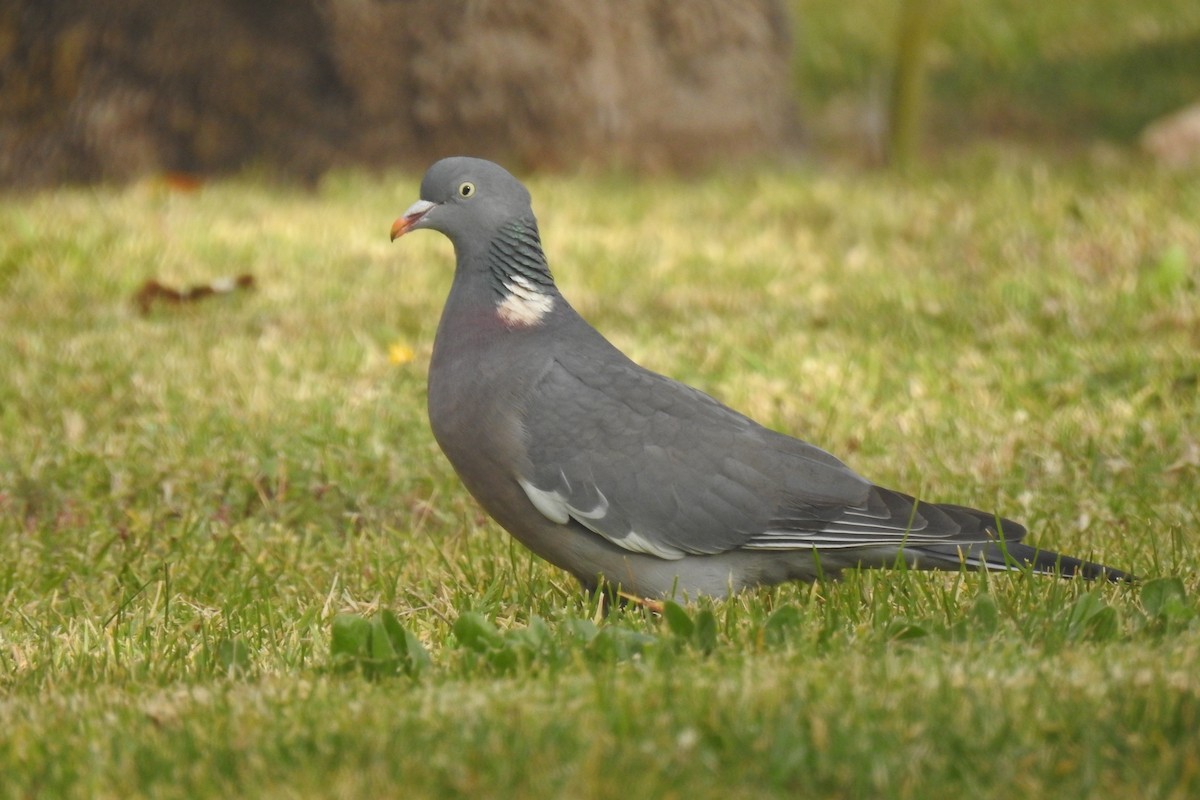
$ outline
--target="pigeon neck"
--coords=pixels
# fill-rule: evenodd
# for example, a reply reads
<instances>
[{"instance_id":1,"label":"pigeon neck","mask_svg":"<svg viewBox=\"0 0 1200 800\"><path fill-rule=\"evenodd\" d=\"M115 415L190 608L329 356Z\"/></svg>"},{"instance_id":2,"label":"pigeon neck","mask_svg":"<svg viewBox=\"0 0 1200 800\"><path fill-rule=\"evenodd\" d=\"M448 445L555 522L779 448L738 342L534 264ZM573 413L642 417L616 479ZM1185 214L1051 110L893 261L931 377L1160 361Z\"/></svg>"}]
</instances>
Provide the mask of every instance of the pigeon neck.
<instances>
[{"instance_id":1,"label":"pigeon neck","mask_svg":"<svg viewBox=\"0 0 1200 800\"><path fill-rule=\"evenodd\" d=\"M543 252L536 223L531 217L512 221L502 225L490 242L487 253L487 264L498 316L510 328L541 325L560 299Z\"/></svg>"}]
</instances>

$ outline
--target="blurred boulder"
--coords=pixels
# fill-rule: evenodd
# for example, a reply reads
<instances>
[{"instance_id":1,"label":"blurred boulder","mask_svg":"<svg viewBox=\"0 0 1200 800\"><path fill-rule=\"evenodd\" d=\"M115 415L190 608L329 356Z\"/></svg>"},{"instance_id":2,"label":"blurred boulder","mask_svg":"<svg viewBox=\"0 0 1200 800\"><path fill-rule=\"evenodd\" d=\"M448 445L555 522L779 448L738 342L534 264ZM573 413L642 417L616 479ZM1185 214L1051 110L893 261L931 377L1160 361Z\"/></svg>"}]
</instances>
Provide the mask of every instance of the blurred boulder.
<instances>
[{"instance_id":1,"label":"blurred boulder","mask_svg":"<svg viewBox=\"0 0 1200 800\"><path fill-rule=\"evenodd\" d=\"M158 172L220 173L255 166L280 175L310 180L334 165L421 167L440 155L469 152L524 167L563 168L588 165L670 170L691 169L722 159L770 156L787 147L796 129L790 89L790 26L783 0L627 0L618 4L565 0L554 4L520 0L211 0L200 3L162 3L157 0L5 0L0 7L0 185L33 185L127 179Z\"/></svg>"},{"instance_id":2,"label":"blurred boulder","mask_svg":"<svg viewBox=\"0 0 1200 800\"><path fill-rule=\"evenodd\" d=\"M1153 156L1159 163L1172 168L1180 168L1200 166L1200 103L1196 103L1181 110L1159 119L1147 126L1140 138L1141 147Z\"/></svg>"},{"instance_id":3,"label":"blurred boulder","mask_svg":"<svg viewBox=\"0 0 1200 800\"><path fill-rule=\"evenodd\" d=\"M0 19L0 183L48 184L66 181L121 180L156 171L219 172L259 162L302 174L320 169L336 157L338 142L347 139L350 106L331 57L329 28L316 5L285 0L207 0L202 3L160 3L153 0L9 0Z\"/></svg>"}]
</instances>

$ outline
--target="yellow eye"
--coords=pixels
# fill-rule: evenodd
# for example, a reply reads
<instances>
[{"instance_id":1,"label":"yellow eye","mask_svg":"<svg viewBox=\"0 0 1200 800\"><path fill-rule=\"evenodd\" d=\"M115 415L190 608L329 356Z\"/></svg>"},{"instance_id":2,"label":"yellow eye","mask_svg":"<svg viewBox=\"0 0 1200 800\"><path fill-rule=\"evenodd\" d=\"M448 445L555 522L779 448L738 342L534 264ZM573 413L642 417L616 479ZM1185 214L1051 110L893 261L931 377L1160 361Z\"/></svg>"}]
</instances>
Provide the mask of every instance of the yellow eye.
<instances>
[{"instance_id":1,"label":"yellow eye","mask_svg":"<svg viewBox=\"0 0 1200 800\"><path fill-rule=\"evenodd\" d=\"M459 195L464 198L468 198L474 195L476 190L474 184L468 181L461 184L458 189Z\"/></svg>"}]
</instances>

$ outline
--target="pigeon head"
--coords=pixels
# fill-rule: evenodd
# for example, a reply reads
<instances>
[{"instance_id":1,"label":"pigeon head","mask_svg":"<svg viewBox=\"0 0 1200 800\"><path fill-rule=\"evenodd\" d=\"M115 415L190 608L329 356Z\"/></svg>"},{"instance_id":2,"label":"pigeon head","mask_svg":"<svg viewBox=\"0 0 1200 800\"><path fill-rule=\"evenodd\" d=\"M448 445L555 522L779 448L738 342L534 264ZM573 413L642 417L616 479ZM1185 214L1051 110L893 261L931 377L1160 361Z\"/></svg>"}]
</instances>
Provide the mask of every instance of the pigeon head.
<instances>
[{"instance_id":1,"label":"pigeon head","mask_svg":"<svg viewBox=\"0 0 1200 800\"><path fill-rule=\"evenodd\" d=\"M509 328L528 328L541 324L561 301L543 252L529 192L510 173L492 162L468 157L450 157L437 162L427 171L421 184L420 197L391 227L392 241L413 230L429 229L441 232L453 242L457 258L455 285L485 287L498 316Z\"/></svg>"},{"instance_id":2,"label":"pigeon head","mask_svg":"<svg viewBox=\"0 0 1200 800\"><path fill-rule=\"evenodd\" d=\"M458 248L472 239L487 239L504 224L516 220L532 220L531 198L524 186L501 166L485 160L467 157L453 157L440 160L431 166L423 178L420 189L420 198L391 226L392 241L411 231L429 228L444 233Z\"/></svg>"}]
</instances>

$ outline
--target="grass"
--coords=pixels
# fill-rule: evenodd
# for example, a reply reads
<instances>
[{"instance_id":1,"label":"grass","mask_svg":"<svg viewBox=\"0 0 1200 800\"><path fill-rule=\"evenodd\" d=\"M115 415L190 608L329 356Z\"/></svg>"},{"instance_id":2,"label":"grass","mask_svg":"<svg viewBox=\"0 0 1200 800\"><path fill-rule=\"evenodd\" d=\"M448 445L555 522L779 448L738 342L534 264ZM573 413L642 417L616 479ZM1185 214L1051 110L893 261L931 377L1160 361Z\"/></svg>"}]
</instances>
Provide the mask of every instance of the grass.
<instances>
[{"instance_id":1,"label":"grass","mask_svg":"<svg viewBox=\"0 0 1200 800\"><path fill-rule=\"evenodd\" d=\"M126 188L62 189L0 202L0 797L448 796L673 797L1196 796L1200 790L1200 550L1196 540L1200 413L1200 186L1194 174L1163 173L1129 155L971 143L908 177L797 167L648 182L617 175L529 180L558 282L582 313L640 362L699 386L770 425L823 445L878 482L936 499L996 508L1030 525L1032 542L1135 571L1138 586L1097 586L1014 575L855 572L839 583L786 586L649 613L618 608L606 616L561 573L527 555L478 511L433 443L424 414L425 369L451 266L449 243L430 233L388 244L386 228L416 195L416 176L329 175L313 193L265 185L249 176L178 194L152 182ZM256 290L137 314L129 299L148 276L179 286L245 272L256 276ZM860 52L859 4L811 4L813 19L843 38L845 64L812 57L800 67L823 79L830 105ZM1079 27L1073 47L1097 54L1121 48L1111 26ZM1102 85L1085 79L1062 105L1066 117L1103 106ZM968 59L957 90L965 108L987 72ZM1034 66L1046 40L1014 33L1007 41ZM1060 4L1046 4L1021 23L1041 31ZM1136 105L1112 129L1134 128ZM953 54L971 39L945 34Z\"/></svg>"},{"instance_id":2,"label":"grass","mask_svg":"<svg viewBox=\"0 0 1200 800\"><path fill-rule=\"evenodd\" d=\"M1080 151L1103 145L1131 145L1149 122L1195 102L1200 93L1200 6L1188 0L1167 0L1028 3L1023 0L932 0L933 36L926 57L928 69L928 118L923 137L929 157L988 139L1018 142L1043 150ZM880 146L900 3L868 2L838 4L821 0L796 0L792 3L797 21L795 78L810 139L824 152L859 158Z\"/></svg>"},{"instance_id":3,"label":"grass","mask_svg":"<svg viewBox=\"0 0 1200 800\"><path fill-rule=\"evenodd\" d=\"M261 796L467 793L576 796L938 794L1087 796L1102 790L1178 798L1200 790L1200 611L1194 492L1198 471L1196 181L1127 163L1098 176L1086 162L1038 162L980 150L918 179L762 172L688 182L547 178L531 181L558 280L583 313L643 362L701 386L774 426L820 442L878 481L939 498L1002 508L1030 524L1035 542L1135 570L1150 583L1099 587L1019 576L863 572L836 584L784 587L674 610L663 620L629 608L603 618L561 573L529 557L482 516L435 448L424 417L424 372L450 265L449 244L431 234L388 245L385 228L415 193L414 180L332 176L315 195L232 180L184 196L155 188L63 190L5 202L0 402L0 765L12 796ZM243 270L259 279L255 292L137 315L127 299L147 275L181 285ZM386 610L398 625L378 651L334 637L335 621L361 631Z\"/></svg>"}]
</instances>

